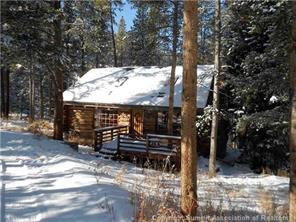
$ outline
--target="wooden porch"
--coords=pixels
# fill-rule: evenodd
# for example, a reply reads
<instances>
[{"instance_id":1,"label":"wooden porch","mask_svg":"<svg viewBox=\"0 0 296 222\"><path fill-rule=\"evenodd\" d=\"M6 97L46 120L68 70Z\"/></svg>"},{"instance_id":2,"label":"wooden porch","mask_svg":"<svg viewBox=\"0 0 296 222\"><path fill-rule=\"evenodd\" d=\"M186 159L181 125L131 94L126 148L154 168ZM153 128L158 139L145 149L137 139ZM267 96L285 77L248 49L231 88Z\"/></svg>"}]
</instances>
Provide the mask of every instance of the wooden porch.
<instances>
[{"instance_id":1,"label":"wooden porch","mask_svg":"<svg viewBox=\"0 0 296 222\"><path fill-rule=\"evenodd\" d=\"M128 126L114 126L110 127L99 128L94 130L94 150L99 153L106 154L119 157L138 158L160 161L166 160L168 159L175 164L176 168L180 168L180 151L181 137L177 136L164 135L152 134L148 134L144 137L138 137L134 135L128 134Z\"/></svg>"}]
</instances>

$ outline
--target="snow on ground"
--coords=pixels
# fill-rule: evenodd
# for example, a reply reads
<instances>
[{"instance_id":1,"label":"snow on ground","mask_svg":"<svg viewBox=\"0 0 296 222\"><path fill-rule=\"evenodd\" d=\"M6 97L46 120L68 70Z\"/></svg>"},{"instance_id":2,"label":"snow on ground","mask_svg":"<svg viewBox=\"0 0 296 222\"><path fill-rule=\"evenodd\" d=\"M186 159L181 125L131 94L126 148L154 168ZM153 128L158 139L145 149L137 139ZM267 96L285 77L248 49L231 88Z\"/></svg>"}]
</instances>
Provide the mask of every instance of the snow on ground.
<instances>
[{"instance_id":1,"label":"snow on ground","mask_svg":"<svg viewBox=\"0 0 296 222\"><path fill-rule=\"evenodd\" d=\"M35 136L29 133L25 133L1 131L1 179L2 183L1 194L1 213L2 221L93 221L132 221L133 209L129 201L129 192L125 189L120 187L114 182L114 178L107 176L101 177L98 184L95 168L97 163L94 158L87 155L83 155L76 152L61 142Z\"/></svg>"},{"instance_id":2,"label":"snow on ground","mask_svg":"<svg viewBox=\"0 0 296 222\"><path fill-rule=\"evenodd\" d=\"M201 157L199 159L199 169L200 173L198 194L200 200L206 202L209 198L217 205L221 204L221 200L224 208L228 210L241 210L246 211L252 214L264 213L266 210L270 211L271 209L264 209L273 206L275 211L282 212L287 210L289 182L289 178L270 175L261 175L255 174L245 165L239 165L231 166L222 162L218 162L218 166L220 170L217 177L212 179L208 179L206 174L208 169L208 159ZM272 212L268 212L269 215Z\"/></svg>"},{"instance_id":3,"label":"snow on ground","mask_svg":"<svg viewBox=\"0 0 296 222\"><path fill-rule=\"evenodd\" d=\"M22 131L27 130L27 128L28 122L25 120L21 120L14 118L16 119L12 119L6 120L1 119L0 124L0 129L5 129L11 131Z\"/></svg>"},{"instance_id":4,"label":"snow on ground","mask_svg":"<svg viewBox=\"0 0 296 222\"><path fill-rule=\"evenodd\" d=\"M1 163L0 172L2 184L1 189L1 215L2 221L132 221L135 214L135 205L133 201L133 193L140 189L153 196L171 189L178 200L180 192L180 179L179 174L164 173L150 169L142 169L130 163L99 158L89 155L90 148L81 146L79 152L72 149L65 143L35 136L29 133L5 131L1 129ZM237 211L254 215L268 210L265 202L271 198L274 210L278 213L284 210L287 204L289 182L289 178L267 175L257 175L253 173L244 165L231 166L223 162L218 162L219 169L218 176L209 180L206 174L209 160L199 157L198 186L198 198L200 206L203 207L210 203L222 207L224 211L232 212ZM161 187L157 185L161 179Z\"/></svg>"}]
</instances>

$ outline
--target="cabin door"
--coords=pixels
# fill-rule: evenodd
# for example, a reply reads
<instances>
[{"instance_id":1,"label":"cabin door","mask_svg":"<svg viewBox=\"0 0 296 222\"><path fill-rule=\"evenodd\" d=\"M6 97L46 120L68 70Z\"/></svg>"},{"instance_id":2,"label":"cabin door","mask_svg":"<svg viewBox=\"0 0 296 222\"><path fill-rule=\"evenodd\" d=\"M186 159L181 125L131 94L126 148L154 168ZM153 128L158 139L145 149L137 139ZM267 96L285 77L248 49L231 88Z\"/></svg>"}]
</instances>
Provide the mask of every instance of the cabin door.
<instances>
[{"instance_id":1,"label":"cabin door","mask_svg":"<svg viewBox=\"0 0 296 222\"><path fill-rule=\"evenodd\" d=\"M143 127L144 111L142 110L133 110L132 113L133 119L132 117L133 125L132 123L133 129L133 131L137 137L139 137L143 135Z\"/></svg>"}]
</instances>

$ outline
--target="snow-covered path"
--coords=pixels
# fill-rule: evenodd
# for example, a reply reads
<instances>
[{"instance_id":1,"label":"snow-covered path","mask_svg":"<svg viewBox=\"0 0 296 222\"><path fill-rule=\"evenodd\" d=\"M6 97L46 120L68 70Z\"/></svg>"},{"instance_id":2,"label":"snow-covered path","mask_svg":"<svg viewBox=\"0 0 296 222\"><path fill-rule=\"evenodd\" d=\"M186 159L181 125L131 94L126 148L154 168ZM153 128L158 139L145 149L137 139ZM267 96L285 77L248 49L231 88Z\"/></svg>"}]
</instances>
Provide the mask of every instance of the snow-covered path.
<instances>
[{"instance_id":1,"label":"snow-covered path","mask_svg":"<svg viewBox=\"0 0 296 222\"><path fill-rule=\"evenodd\" d=\"M88 157L78 153L61 142L56 141L34 136L29 133L18 133L5 131L1 131L1 166L0 170L1 174L1 221L67 221L131 221L132 211L133 209L129 200L129 192L114 183L114 178L101 177L99 183L95 174L95 162L93 157Z\"/></svg>"}]
</instances>

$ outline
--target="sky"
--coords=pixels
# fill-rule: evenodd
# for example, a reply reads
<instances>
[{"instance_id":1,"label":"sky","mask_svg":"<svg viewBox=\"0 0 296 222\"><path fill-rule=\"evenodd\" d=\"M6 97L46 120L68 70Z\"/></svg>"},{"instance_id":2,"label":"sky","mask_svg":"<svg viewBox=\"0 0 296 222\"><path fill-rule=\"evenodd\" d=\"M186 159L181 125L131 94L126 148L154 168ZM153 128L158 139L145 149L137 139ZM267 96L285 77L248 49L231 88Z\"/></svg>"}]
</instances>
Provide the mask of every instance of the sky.
<instances>
[{"instance_id":1,"label":"sky","mask_svg":"<svg viewBox=\"0 0 296 222\"><path fill-rule=\"evenodd\" d=\"M128 32L131 28L133 24L133 20L135 16L136 12L129 3L125 0L123 2L125 3L121 11L119 10L116 11L116 21L118 25L121 18L122 17L124 18L126 23L126 28ZM115 30L117 33L118 26L117 27L116 25Z\"/></svg>"}]
</instances>

